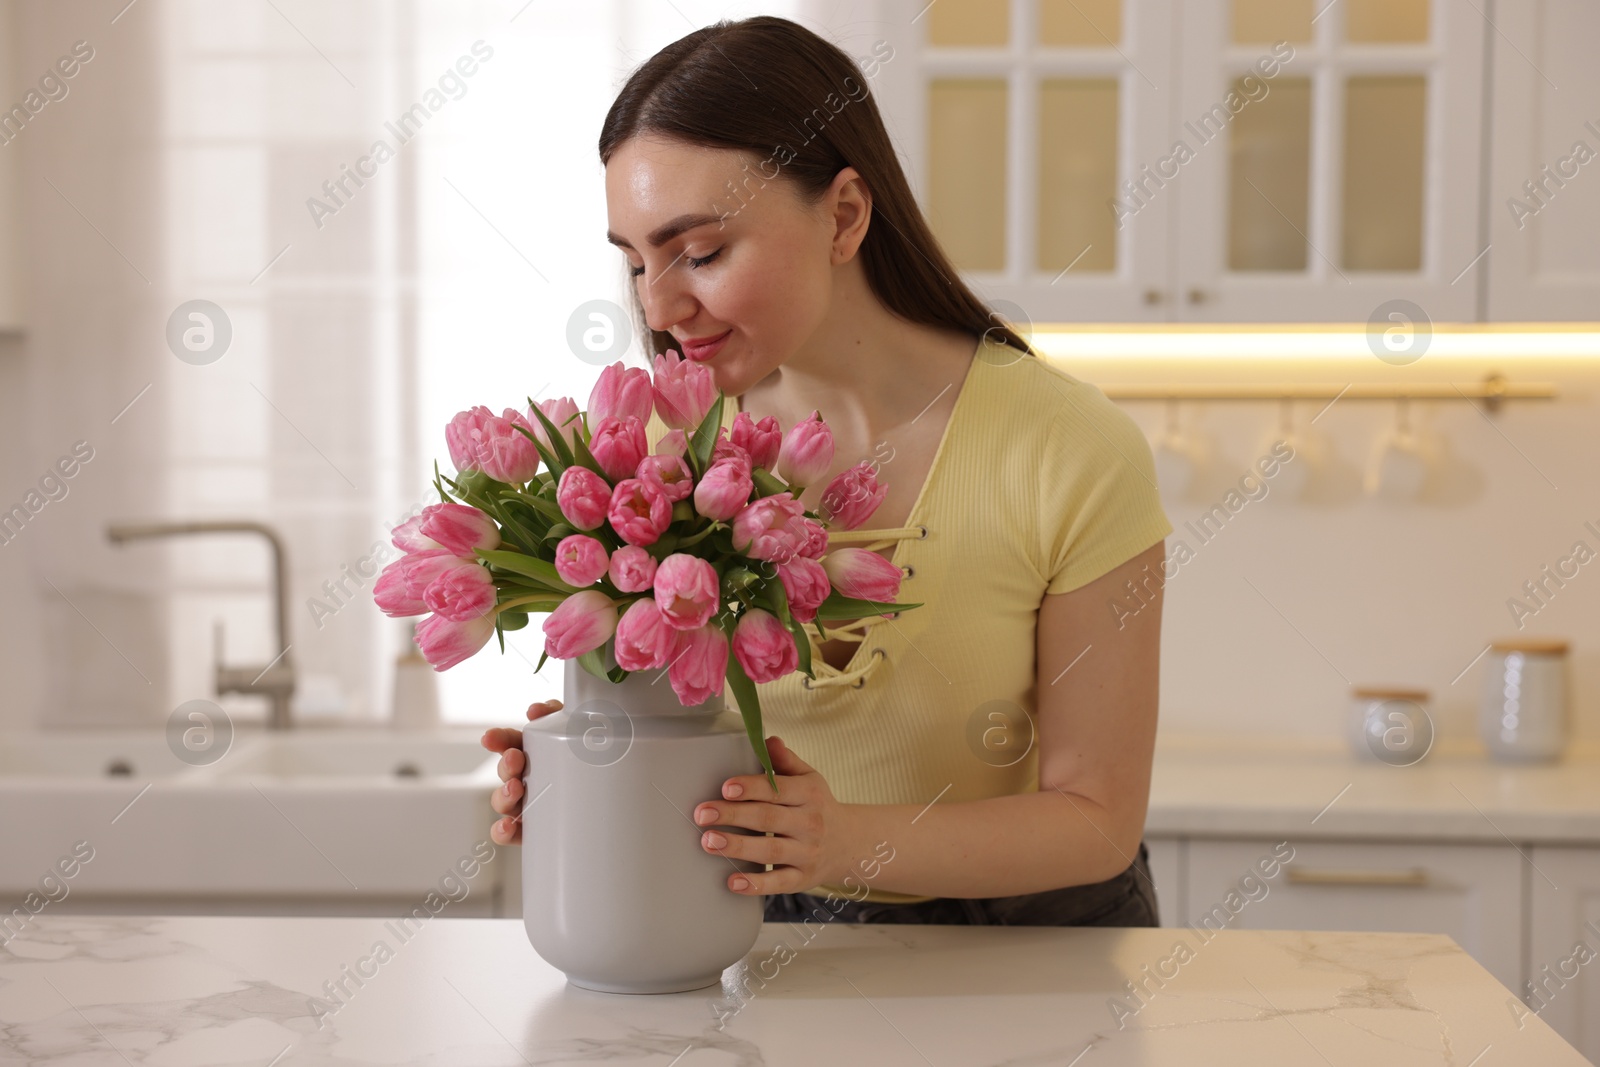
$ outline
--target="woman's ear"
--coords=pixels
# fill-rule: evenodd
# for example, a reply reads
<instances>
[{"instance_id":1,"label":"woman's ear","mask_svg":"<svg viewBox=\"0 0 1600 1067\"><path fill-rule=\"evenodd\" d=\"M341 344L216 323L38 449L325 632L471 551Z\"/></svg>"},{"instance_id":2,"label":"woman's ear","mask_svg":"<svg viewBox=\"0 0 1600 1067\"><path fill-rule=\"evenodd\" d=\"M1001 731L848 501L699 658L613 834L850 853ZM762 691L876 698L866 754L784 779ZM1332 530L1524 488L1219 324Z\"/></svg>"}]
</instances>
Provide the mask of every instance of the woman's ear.
<instances>
[{"instance_id":1,"label":"woman's ear","mask_svg":"<svg viewBox=\"0 0 1600 1067\"><path fill-rule=\"evenodd\" d=\"M834 230L832 245L831 265L839 265L849 261L855 256L867 233L872 212L872 196L864 180L853 167L845 167L832 179L826 200Z\"/></svg>"}]
</instances>

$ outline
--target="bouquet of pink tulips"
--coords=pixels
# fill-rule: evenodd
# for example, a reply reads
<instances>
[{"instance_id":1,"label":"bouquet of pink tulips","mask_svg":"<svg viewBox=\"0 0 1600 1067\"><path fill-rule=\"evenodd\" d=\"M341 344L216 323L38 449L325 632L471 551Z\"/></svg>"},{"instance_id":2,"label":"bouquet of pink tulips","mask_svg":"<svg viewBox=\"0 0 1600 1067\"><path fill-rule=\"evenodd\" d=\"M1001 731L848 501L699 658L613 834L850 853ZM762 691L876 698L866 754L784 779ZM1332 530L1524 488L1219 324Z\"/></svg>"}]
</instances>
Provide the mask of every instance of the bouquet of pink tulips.
<instances>
[{"instance_id":1,"label":"bouquet of pink tulips","mask_svg":"<svg viewBox=\"0 0 1600 1067\"><path fill-rule=\"evenodd\" d=\"M428 663L441 672L478 652L493 637L527 626L529 612L548 612L540 669L548 658L575 659L594 675L620 682L632 671L666 668L675 694L685 707L703 703L730 683L754 749L776 790L755 684L799 671L814 679L806 624L827 640L821 622L904 611L921 605L893 603L902 578L898 567L873 550L828 547L827 529L855 529L874 512L887 492L866 460L838 475L825 488L819 515L799 502L804 487L827 472L835 452L830 428L816 413L784 433L775 419L737 414L730 434L721 427L725 400L708 368L668 351L654 358L654 373L616 363L604 369L584 413L567 397L496 415L483 406L459 413L445 430L456 477L434 476L442 500L393 530L393 542L405 555L385 569L375 586L376 604L391 617L431 615L417 626L417 642ZM670 429L649 454L645 427L652 408ZM616 667L606 673L601 650L609 643Z\"/></svg>"}]
</instances>

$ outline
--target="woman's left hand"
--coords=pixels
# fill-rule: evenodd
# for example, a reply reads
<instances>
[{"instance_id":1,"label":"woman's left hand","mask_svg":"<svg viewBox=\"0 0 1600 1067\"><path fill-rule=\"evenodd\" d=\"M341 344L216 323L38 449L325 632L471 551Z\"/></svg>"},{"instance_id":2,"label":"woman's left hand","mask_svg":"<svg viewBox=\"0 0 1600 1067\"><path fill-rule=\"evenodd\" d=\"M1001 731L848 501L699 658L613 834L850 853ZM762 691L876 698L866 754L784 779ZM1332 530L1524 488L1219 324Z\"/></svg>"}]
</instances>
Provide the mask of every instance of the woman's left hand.
<instances>
[{"instance_id":1,"label":"woman's left hand","mask_svg":"<svg viewBox=\"0 0 1600 1067\"><path fill-rule=\"evenodd\" d=\"M836 800L822 775L787 748L778 736L766 739L780 791L776 797L764 774L730 777L723 785L723 801L698 804L692 815L700 826L733 826L755 831L756 835L726 834L709 829L702 834L701 845L707 852L776 867L771 872L731 873L726 881L730 890L747 895L767 895L805 890L841 878L850 868L851 833L849 808Z\"/></svg>"}]
</instances>

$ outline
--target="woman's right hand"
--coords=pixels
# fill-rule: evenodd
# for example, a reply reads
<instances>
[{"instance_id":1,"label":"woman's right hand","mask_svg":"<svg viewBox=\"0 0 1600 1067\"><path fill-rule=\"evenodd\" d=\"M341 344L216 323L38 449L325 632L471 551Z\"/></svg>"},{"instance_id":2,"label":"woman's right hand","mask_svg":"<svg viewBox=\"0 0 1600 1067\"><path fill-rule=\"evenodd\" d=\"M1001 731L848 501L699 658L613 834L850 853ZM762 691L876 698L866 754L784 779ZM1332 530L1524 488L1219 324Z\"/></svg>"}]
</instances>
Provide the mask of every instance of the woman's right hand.
<instances>
[{"instance_id":1,"label":"woman's right hand","mask_svg":"<svg viewBox=\"0 0 1600 1067\"><path fill-rule=\"evenodd\" d=\"M522 733L520 729L495 727L486 731L480 741L487 750L502 753L497 765L498 776L504 784L491 794L490 804L493 810L505 816L492 824L490 833L491 841L498 845L520 844L522 835L521 812L524 796L523 776L526 765L526 757L522 747ZM560 700L533 703L527 710L527 718L532 721L559 710L564 706Z\"/></svg>"}]
</instances>

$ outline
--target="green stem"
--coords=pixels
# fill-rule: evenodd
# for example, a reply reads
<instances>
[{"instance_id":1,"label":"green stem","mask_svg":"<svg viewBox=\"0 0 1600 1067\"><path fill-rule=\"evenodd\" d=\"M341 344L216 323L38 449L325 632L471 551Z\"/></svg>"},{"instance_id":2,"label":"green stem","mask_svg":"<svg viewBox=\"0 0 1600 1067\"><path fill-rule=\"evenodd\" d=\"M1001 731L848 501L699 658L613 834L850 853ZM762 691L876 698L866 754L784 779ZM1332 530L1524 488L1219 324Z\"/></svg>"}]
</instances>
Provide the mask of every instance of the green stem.
<instances>
[{"instance_id":1,"label":"green stem","mask_svg":"<svg viewBox=\"0 0 1600 1067\"><path fill-rule=\"evenodd\" d=\"M712 522L704 529L699 532L679 541L677 547L680 550L695 544L720 528L723 524Z\"/></svg>"},{"instance_id":2,"label":"green stem","mask_svg":"<svg viewBox=\"0 0 1600 1067\"><path fill-rule=\"evenodd\" d=\"M564 597L551 595L547 596L532 596L513 599L497 606L496 614L509 610L513 610L524 605L547 604L551 607L558 606Z\"/></svg>"}]
</instances>

